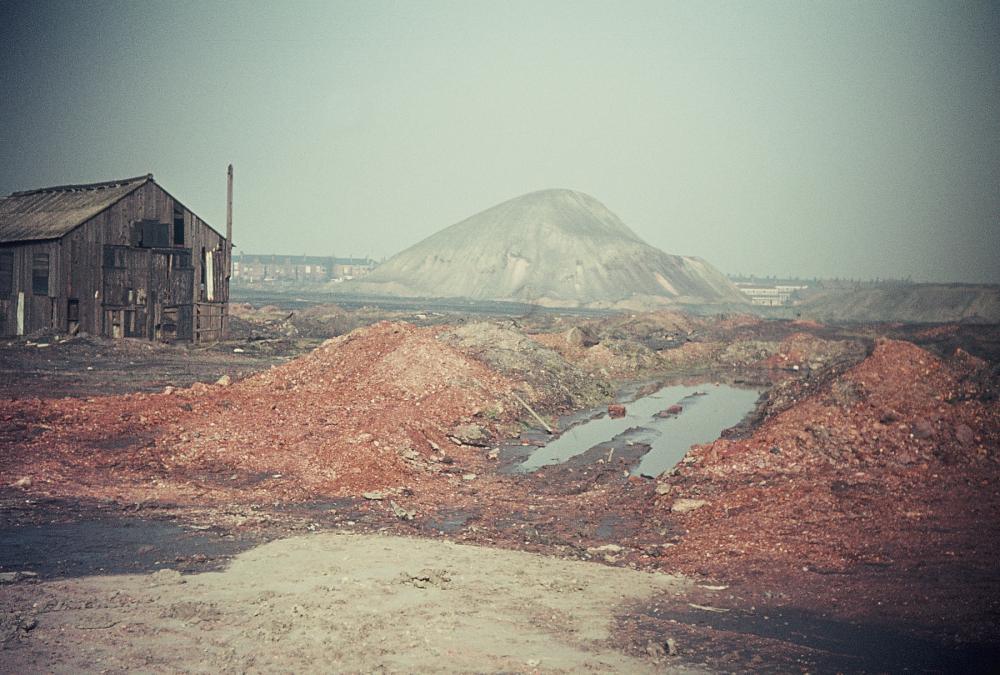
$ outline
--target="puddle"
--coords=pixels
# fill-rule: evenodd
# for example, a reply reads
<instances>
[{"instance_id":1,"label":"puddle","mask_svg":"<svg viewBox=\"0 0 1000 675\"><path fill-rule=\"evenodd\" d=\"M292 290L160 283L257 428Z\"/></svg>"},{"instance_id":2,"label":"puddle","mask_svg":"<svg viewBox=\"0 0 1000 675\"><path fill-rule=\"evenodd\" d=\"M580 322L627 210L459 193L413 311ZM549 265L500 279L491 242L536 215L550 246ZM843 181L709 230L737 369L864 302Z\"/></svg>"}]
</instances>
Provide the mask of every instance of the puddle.
<instances>
[{"instance_id":1,"label":"puddle","mask_svg":"<svg viewBox=\"0 0 1000 675\"><path fill-rule=\"evenodd\" d=\"M718 438L722 431L737 424L754 409L761 390L707 384L667 386L627 404L625 417L612 418L605 412L568 429L557 438L533 452L517 467L518 471L527 472L547 465L558 464L600 445L615 442L648 445L650 449L631 472L636 475L642 474L655 476L673 467L693 445L710 442ZM657 415L675 405L682 407L679 413L661 417Z\"/></svg>"}]
</instances>

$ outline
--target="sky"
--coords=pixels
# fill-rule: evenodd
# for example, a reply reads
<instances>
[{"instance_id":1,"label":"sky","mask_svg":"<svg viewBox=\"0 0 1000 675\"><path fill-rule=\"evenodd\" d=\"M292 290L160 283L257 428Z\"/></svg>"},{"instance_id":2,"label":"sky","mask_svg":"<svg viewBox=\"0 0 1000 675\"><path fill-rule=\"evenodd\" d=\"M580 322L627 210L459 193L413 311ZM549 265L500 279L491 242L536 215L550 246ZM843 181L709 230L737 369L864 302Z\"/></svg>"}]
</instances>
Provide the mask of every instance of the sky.
<instances>
[{"instance_id":1,"label":"sky","mask_svg":"<svg viewBox=\"0 0 1000 675\"><path fill-rule=\"evenodd\" d=\"M389 257L427 236L506 199L544 188L571 188L594 196L648 242L670 253L701 256L728 274L1000 283L1000 4L988 2L865 1L603 2L542 0L389 2L213 1L52 2L0 0L0 194L57 184L94 182L152 173L163 187L216 228L225 231L225 166L235 165L234 241L237 252Z\"/></svg>"}]
</instances>

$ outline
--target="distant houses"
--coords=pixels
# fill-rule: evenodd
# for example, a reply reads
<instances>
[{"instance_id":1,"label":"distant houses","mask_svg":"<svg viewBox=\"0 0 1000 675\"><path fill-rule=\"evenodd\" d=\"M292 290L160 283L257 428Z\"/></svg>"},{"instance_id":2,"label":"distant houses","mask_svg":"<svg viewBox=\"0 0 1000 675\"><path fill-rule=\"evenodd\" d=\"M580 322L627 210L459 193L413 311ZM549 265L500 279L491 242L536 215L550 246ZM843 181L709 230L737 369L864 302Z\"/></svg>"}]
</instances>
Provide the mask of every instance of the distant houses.
<instances>
[{"instance_id":1,"label":"distant houses","mask_svg":"<svg viewBox=\"0 0 1000 675\"><path fill-rule=\"evenodd\" d=\"M736 287L751 300L751 304L761 306L785 306L795 304L797 293L809 288L809 285L787 284L779 284L767 285L755 283L735 282Z\"/></svg>"},{"instance_id":2,"label":"distant houses","mask_svg":"<svg viewBox=\"0 0 1000 675\"><path fill-rule=\"evenodd\" d=\"M340 258L332 256L321 256L262 254L241 254L234 255L232 280L235 285L259 287L273 285L307 285L348 280L366 275L378 264L370 258Z\"/></svg>"}]
</instances>

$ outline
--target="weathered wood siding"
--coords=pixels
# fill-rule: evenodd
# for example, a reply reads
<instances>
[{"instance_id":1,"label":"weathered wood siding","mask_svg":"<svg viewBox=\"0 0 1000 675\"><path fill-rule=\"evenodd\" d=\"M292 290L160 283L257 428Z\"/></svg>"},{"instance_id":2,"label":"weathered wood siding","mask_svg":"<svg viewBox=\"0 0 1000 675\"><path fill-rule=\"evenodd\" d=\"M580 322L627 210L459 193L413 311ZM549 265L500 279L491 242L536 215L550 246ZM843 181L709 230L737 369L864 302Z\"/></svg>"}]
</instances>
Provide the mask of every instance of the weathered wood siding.
<instances>
[{"instance_id":1,"label":"weathered wood siding","mask_svg":"<svg viewBox=\"0 0 1000 675\"><path fill-rule=\"evenodd\" d=\"M0 335L11 336L17 334L18 322L17 318L19 297L22 303L24 334L29 333L41 327L48 327L52 322L56 312L57 304L59 259L60 251L57 241L17 244L0 245L0 255L9 254L13 263L10 292L0 299ZM33 263L36 254L48 255L48 265L49 279L47 292L43 294L35 294L32 287Z\"/></svg>"},{"instance_id":2,"label":"weathered wood siding","mask_svg":"<svg viewBox=\"0 0 1000 675\"><path fill-rule=\"evenodd\" d=\"M25 333L45 328L68 331L71 300L75 305L81 332L112 336L118 319L109 322L109 311L130 311L129 324L138 327L129 334L151 338L175 336L158 334L155 328L162 318L162 308L176 308L177 324L176 339L198 339L194 324L194 304L208 302L203 274L206 255L212 256L213 282L213 303L220 306L210 314L226 317L228 310L230 260L225 239L155 183L150 181L58 240L0 246L0 251L14 252L14 277L10 297L0 297L0 335L15 335L18 293L25 293ZM163 248L134 248L134 223L143 220L167 223L172 246ZM32 262L36 253L49 253L49 288L46 297L32 294ZM184 222L183 243L174 244L174 206L180 209ZM106 250L115 250L115 265L105 268ZM221 330L204 334L215 339L221 336Z\"/></svg>"}]
</instances>

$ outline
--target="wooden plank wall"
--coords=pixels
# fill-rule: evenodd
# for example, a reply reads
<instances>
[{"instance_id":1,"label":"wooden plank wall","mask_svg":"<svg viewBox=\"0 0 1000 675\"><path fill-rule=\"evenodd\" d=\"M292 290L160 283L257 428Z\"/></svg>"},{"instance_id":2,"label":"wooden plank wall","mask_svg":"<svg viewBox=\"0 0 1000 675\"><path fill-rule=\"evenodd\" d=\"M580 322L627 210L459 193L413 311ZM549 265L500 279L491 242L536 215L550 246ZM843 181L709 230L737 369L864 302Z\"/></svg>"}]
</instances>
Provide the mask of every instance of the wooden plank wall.
<instances>
[{"instance_id":1,"label":"wooden plank wall","mask_svg":"<svg viewBox=\"0 0 1000 675\"><path fill-rule=\"evenodd\" d=\"M105 325L104 305L122 306L127 303L127 289L152 291L144 281L168 277L174 281L165 286L157 282L157 298L163 303L189 307L180 313L185 326L178 328L178 339L196 339L194 304L206 301L200 279L205 262L203 250L213 256L214 300L220 307L210 314L228 316L230 259L224 236L216 232L181 204L176 204L183 210L185 227L183 248L191 249L192 282L173 278L187 276L167 274L168 259L151 255L148 249L140 249L130 258L128 274L115 270L106 284L103 269L104 246L127 246L131 243L132 223L143 219L169 223L171 240L173 236L173 215L175 200L155 183L149 182L58 240L3 246L0 250L14 251L14 287L10 298L0 298L0 335L14 335L16 328L16 304L18 291L25 292L25 334L41 328L67 329L68 300L72 298L79 302L79 330L90 334L111 335L110 326ZM31 294L32 257L34 253L50 254L49 294L43 298ZM218 339L222 334L205 332Z\"/></svg>"},{"instance_id":2,"label":"wooden plank wall","mask_svg":"<svg viewBox=\"0 0 1000 675\"><path fill-rule=\"evenodd\" d=\"M58 242L50 241L0 246L0 251L13 253L13 273L11 295L5 298L0 298L0 312L3 316L3 321L0 325L0 335L12 336L16 334L18 294L24 292L24 333L28 334L42 328L47 328L52 325L59 285L60 253ZM35 295L32 290L32 271L34 254L49 254L49 284L48 293L44 295Z\"/></svg>"}]
</instances>

